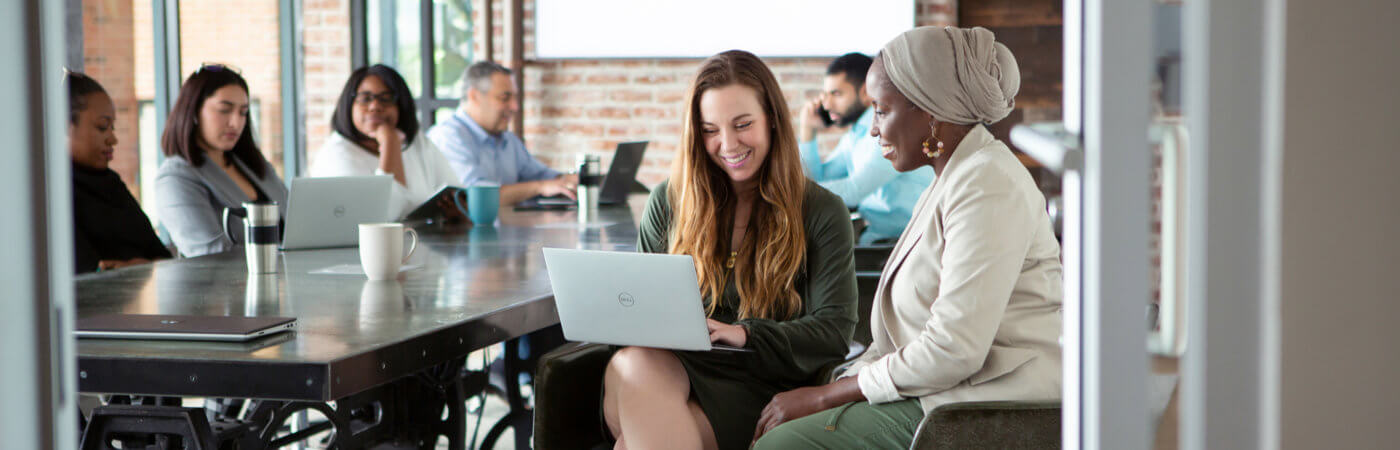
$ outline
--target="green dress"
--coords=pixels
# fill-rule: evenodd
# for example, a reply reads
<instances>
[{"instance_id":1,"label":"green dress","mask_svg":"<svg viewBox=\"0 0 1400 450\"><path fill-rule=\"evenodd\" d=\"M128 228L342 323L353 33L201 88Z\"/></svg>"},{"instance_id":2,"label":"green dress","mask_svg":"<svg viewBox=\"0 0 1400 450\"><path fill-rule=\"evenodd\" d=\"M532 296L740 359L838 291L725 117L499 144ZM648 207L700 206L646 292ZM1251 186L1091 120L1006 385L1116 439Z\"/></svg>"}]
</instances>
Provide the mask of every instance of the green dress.
<instances>
[{"instance_id":1,"label":"green dress","mask_svg":"<svg viewBox=\"0 0 1400 450\"><path fill-rule=\"evenodd\" d=\"M723 297L712 318L724 322L744 325L748 330L746 347L754 352L675 352L686 370L694 397L712 424L720 449L746 449L749 445L760 413L776 393L814 384L817 371L827 365L843 360L857 320L857 288L853 257L854 237L848 211L841 199L813 182L808 181L803 206L803 219L806 235L806 260L797 277L796 288L802 300L803 312L789 320L750 319L736 320L739 297L731 276ZM667 182L653 190L639 230L638 250L653 253L667 253L672 214L667 195Z\"/></svg>"}]
</instances>

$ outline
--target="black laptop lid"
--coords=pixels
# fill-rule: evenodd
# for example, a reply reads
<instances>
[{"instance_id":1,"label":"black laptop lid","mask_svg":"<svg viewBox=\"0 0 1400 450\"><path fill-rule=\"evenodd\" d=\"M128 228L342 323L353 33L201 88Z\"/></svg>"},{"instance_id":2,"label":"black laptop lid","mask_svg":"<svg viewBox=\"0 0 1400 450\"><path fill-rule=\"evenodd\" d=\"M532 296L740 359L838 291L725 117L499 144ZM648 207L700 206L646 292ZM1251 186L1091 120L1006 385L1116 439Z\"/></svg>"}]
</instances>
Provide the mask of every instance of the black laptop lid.
<instances>
[{"instance_id":1,"label":"black laptop lid","mask_svg":"<svg viewBox=\"0 0 1400 450\"><path fill-rule=\"evenodd\" d=\"M247 335L294 321L294 318L269 316L253 317L224 316L122 314L104 314L80 319L76 323L78 331L108 332L165 333L239 335Z\"/></svg>"},{"instance_id":2,"label":"black laptop lid","mask_svg":"<svg viewBox=\"0 0 1400 450\"><path fill-rule=\"evenodd\" d=\"M603 183L599 197L600 203L625 203L643 159L644 153L649 141L619 143Z\"/></svg>"}]
</instances>

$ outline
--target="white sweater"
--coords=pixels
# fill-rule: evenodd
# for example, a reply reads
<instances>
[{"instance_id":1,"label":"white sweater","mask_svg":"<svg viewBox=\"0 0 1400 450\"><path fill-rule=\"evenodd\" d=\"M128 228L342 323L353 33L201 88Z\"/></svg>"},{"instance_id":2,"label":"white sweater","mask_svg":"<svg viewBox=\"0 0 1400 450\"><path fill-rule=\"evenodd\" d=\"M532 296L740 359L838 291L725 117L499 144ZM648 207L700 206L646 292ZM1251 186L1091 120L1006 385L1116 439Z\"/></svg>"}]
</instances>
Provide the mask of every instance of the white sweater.
<instances>
[{"instance_id":1,"label":"white sweater","mask_svg":"<svg viewBox=\"0 0 1400 450\"><path fill-rule=\"evenodd\" d=\"M446 159L430 140L420 133L402 152L405 184L394 183L390 198L389 212L396 218L402 218L444 186L457 184L457 177ZM337 133L333 132L316 155L310 166L308 174L313 177L357 176L362 175L383 175L388 174L379 169L379 160L377 155Z\"/></svg>"}]
</instances>

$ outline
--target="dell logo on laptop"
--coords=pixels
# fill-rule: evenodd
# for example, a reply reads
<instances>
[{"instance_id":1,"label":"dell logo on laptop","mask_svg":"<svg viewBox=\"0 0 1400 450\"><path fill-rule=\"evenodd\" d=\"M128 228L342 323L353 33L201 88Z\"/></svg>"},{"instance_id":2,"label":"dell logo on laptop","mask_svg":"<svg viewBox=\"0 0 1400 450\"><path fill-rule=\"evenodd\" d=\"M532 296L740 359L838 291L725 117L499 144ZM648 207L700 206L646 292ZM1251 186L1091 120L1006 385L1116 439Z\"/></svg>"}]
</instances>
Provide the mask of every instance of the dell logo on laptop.
<instances>
[{"instance_id":1,"label":"dell logo on laptop","mask_svg":"<svg viewBox=\"0 0 1400 450\"><path fill-rule=\"evenodd\" d=\"M346 213L346 208L342 205L337 205L333 210L333 215L338 218L342 217Z\"/></svg>"},{"instance_id":2,"label":"dell logo on laptop","mask_svg":"<svg viewBox=\"0 0 1400 450\"><path fill-rule=\"evenodd\" d=\"M624 293L619 294L618 299L620 304L625 307L630 307L635 304L635 300L633 296L626 292L622 292Z\"/></svg>"}]
</instances>

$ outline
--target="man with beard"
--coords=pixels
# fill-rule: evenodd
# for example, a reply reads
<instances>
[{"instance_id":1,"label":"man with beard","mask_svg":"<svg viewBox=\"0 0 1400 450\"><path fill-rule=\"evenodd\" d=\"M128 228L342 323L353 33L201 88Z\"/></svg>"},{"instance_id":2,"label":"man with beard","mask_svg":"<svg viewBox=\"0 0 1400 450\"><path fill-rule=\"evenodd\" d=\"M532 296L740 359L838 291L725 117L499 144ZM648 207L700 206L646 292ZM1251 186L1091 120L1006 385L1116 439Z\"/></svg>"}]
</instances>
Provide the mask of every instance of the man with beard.
<instances>
[{"instance_id":1,"label":"man with beard","mask_svg":"<svg viewBox=\"0 0 1400 450\"><path fill-rule=\"evenodd\" d=\"M863 82L873 59L861 53L849 53L836 59L828 66L821 95L805 104L800 114L798 131L802 161L807 175L822 186L841 197L848 207L855 208L868 224L858 239L861 245L891 242L900 235L911 217L912 209L923 191L934 180L934 172L928 167L900 174L884 156L878 139L869 135L874 112ZM849 128L824 162L821 157L816 140L817 131L828 126L818 112L826 113L832 125Z\"/></svg>"}]
</instances>

